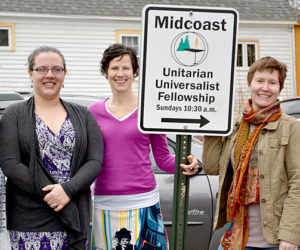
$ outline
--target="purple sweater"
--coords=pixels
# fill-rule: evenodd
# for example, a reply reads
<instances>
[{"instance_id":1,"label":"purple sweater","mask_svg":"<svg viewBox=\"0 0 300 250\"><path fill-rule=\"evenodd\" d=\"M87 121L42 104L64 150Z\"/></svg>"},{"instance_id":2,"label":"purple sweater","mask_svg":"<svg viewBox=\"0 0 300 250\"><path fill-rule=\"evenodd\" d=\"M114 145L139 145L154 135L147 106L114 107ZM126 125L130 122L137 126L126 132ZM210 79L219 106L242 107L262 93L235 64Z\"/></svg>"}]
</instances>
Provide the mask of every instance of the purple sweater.
<instances>
[{"instance_id":1,"label":"purple sweater","mask_svg":"<svg viewBox=\"0 0 300 250\"><path fill-rule=\"evenodd\" d=\"M175 163L175 156L171 155L168 147L165 135L149 134L144 134L139 131L137 127L137 110L125 119L121 121L117 119L107 111L105 105L107 99L95 103L89 106L89 110L92 112L100 127L103 136L104 146L104 153L102 169L95 182L94 195L123 195L144 193L153 190L156 186L155 176L151 167L151 161L149 157L150 149L150 143L152 148L155 160L159 168L170 173L174 173Z\"/></svg>"}]
</instances>

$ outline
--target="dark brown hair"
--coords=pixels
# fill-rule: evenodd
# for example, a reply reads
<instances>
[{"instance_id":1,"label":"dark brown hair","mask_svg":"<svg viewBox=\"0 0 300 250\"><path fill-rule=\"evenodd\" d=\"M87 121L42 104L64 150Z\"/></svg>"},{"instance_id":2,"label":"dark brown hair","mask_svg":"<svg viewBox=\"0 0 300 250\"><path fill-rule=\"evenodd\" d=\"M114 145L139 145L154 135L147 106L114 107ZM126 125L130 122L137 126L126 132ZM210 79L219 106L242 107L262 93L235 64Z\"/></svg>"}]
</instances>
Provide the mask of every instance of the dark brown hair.
<instances>
[{"instance_id":1,"label":"dark brown hair","mask_svg":"<svg viewBox=\"0 0 300 250\"><path fill-rule=\"evenodd\" d=\"M102 73L103 74L107 74L108 69L110 61L117 57L121 57L125 55L129 55L131 60L133 71L133 72L136 77L138 73L138 62L136 52L133 48L120 44L114 44L110 46L104 51L102 59L100 63L100 69Z\"/></svg>"},{"instance_id":2,"label":"dark brown hair","mask_svg":"<svg viewBox=\"0 0 300 250\"><path fill-rule=\"evenodd\" d=\"M247 79L248 86L250 86L251 82L256 71L258 71L260 72L266 69L270 70L272 73L274 70L278 70L279 74L280 91L281 90L282 90L286 76L287 71L287 67L285 63L279 61L272 57L267 56L257 60L251 65L248 72Z\"/></svg>"}]
</instances>

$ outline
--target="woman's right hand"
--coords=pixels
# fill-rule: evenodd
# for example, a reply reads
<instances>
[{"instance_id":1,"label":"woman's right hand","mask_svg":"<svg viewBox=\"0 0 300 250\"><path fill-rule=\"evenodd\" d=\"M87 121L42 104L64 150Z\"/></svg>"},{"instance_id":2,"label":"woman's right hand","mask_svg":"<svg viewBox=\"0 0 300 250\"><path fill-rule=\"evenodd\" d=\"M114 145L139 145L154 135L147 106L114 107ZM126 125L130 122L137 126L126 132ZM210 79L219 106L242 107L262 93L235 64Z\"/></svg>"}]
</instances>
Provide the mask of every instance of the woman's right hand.
<instances>
[{"instance_id":1,"label":"woman's right hand","mask_svg":"<svg viewBox=\"0 0 300 250\"><path fill-rule=\"evenodd\" d=\"M44 201L53 209L57 212L63 209L65 205L69 203L70 202L70 198L69 198L60 184L56 184L52 185L48 185L42 189L42 190L46 192L48 191L47 195L44 197Z\"/></svg>"},{"instance_id":2,"label":"woman's right hand","mask_svg":"<svg viewBox=\"0 0 300 250\"><path fill-rule=\"evenodd\" d=\"M281 240L280 242L279 249L280 250L298 250L298 246L294 244Z\"/></svg>"},{"instance_id":3,"label":"woman's right hand","mask_svg":"<svg viewBox=\"0 0 300 250\"><path fill-rule=\"evenodd\" d=\"M187 158L187 159L189 163L188 165L184 164L180 164L180 166L184 171L182 172L184 176L185 175L194 175L198 172L199 168L198 162L197 158L192 155L189 155Z\"/></svg>"}]
</instances>

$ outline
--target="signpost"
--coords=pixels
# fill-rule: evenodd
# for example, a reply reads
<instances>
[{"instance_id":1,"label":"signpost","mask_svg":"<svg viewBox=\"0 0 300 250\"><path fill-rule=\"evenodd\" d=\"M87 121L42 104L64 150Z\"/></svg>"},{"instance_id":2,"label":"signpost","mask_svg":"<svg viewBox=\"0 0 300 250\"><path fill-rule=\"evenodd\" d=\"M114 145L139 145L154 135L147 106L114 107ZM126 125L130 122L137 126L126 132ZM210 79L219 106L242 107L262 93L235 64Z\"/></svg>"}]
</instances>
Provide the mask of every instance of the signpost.
<instances>
[{"instance_id":1,"label":"signpost","mask_svg":"<svg viewBox=\"0 0 300 250\"><path fill-rule=\"evenodd\" d=\"M186 157L190 154L191 138L190 134L223 135L229 135L232 129L232 124L234 77L238 15L237 10L225 8L211 8L186 6L148 5L143 8L143 17L140 77L138 127L143 133L173 133L177 134L176 164L174 189L172 249L184 249L185 241L186 214L188 202L189 179L181 173L179 165L187 162Z\"/></svg>"},{"instance_id":2,"label":"signpost","mask_svg":"<svg viewBox=\"0 0 300 250\"><path fill-rule=\"evenodd\" d=\"M143 34L140 75L139 127L143 132L166 133L226 135L231 132L233 101L233 90L238 12L233 9L229 9L177 6L147 5L143 11Z\"/></svg>"},{"instance_id":3,"label":"signpost","mask_svg":"<svg viewBox=\"0 0 300 250\"><path fill-rule=\"evenodd\" d=\"M171 244L172 248L178 250L185 249L186 237L187 214L188 208L189 186L189 178L182 174L182 169L179 167L180 163L186 163L186 157L190 154L191 150L191 135L176 135L176 161L174 185L173 196L173 207L172 230L172 240Z\"/></svg>"}]
</instances>

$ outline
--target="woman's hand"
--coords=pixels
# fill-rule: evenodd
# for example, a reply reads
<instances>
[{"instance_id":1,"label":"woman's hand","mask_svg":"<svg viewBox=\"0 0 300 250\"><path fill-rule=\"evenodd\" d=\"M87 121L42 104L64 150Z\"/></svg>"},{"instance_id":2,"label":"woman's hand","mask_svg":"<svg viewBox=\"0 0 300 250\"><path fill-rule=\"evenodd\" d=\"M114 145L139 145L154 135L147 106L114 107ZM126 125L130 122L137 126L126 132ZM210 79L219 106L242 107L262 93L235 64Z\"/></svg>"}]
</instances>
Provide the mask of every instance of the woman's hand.
<instances>
[{"instance_id":1,"label":"woman's hand","mask_svg":"<svg viewBox=\"0 0 300 250\"><path fill-rule=\"evenodd\" d=\"M298 250L298 246L288 242L281 240L280 241L279 250Z\"/></svg>"},{"instance_id":2,"label":"woman's hand","mask_svg":"<svg viewBox=\"0 0 300 250\"><path fill-rule=\"evenodd\" d=\"M189 165L181 164L180 165L181 168L185 170L185 171L182 172L184 176L185 175L193 175L197 173L199 168L198 162L197 158L192 155L189 155L187 158L188 162L190 163Z\"/></svg>"},{"instance_id":3,"label":"woman's hand","mask_svg":"<svg viewBox=\"0 0 300 250\"><path fill-rule=\"evenodd\" d=\"M44 197L44 201L53 209L57 212L63 209L65 205L69 203L70 201L70 199L65 192L60 184L56 184L52 185L48 185L42 189L42 190L46 192L48 191L48 194Z\"/></svg>"}]
</instances>

